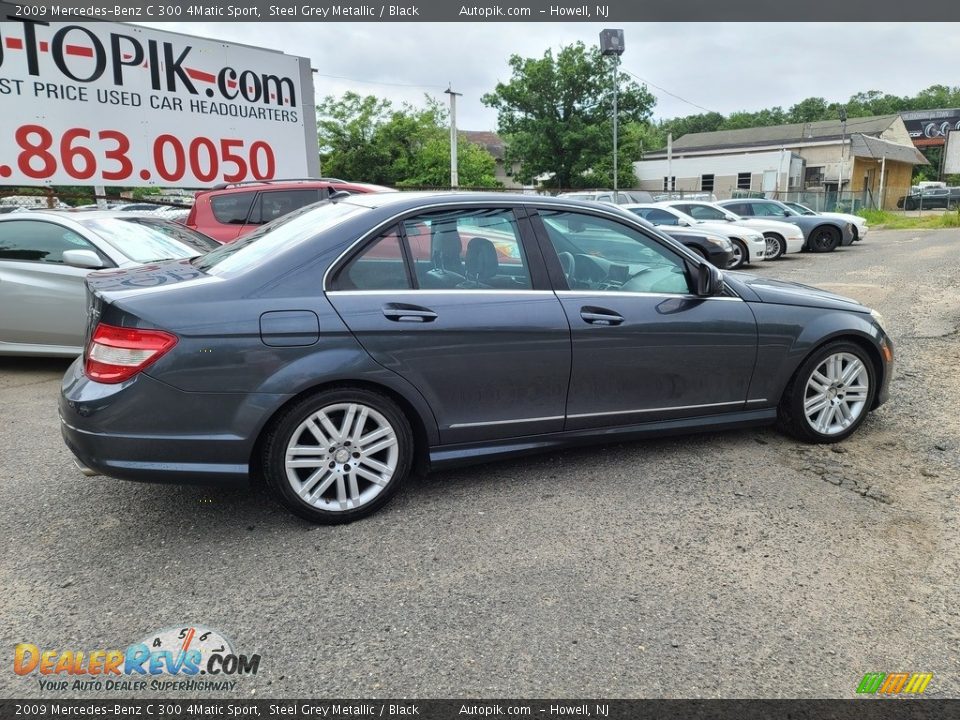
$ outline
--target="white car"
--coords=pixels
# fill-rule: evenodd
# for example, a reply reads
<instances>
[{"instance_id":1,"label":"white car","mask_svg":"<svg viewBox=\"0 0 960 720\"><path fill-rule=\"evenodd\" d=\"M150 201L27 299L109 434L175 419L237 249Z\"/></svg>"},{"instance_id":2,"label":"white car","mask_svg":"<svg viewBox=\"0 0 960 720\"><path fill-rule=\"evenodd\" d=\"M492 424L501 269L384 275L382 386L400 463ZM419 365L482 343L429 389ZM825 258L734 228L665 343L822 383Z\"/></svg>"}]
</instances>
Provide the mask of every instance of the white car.
<instances>
[{"instance_id":1,"label":"white car","mask_svg":"<svg viewBox=\"0 0 960 720\"><path fill-rule=\"evenodd\" d=\"M829 217L848 222L854 226L854 242L864 239L869 230L867 223L865 218L858 215L832 212L817 212L800 203L787 201L782 201L782 203L800 215Z\"/></svg>"},{"instance_id":2,"label":"white car","mask_svg":"<svg viewBox=\"0 0 960 720\"><path fill-rule=\"evenodd\" d=\"M788 253L802 252L805 240L802 229L792 223L764 218L742 217L721 206L703 201L680 200L661 203L680 211L700 221L719 223L727 222L757 230L763 234L767 243L766 260L776 260Z\"/></svg>"},{"instance_id":3,"label":"white car","mask_svg":"<svg viewBox=\"0 0 960 720\"><path fill-rule=\"evenodd\" d=\"M767 249L767 242L762 233L748 227L726 223L702 222L672 207L667 203L656 203L652 204L633 204L621 205L622 208L642 217L655 226L670 226L693 227L699 230L718 234L729 239L733 246L733 259L728 267L730 269L738 269L745 265L764 260Z\"/></svg>"}]
</instances>

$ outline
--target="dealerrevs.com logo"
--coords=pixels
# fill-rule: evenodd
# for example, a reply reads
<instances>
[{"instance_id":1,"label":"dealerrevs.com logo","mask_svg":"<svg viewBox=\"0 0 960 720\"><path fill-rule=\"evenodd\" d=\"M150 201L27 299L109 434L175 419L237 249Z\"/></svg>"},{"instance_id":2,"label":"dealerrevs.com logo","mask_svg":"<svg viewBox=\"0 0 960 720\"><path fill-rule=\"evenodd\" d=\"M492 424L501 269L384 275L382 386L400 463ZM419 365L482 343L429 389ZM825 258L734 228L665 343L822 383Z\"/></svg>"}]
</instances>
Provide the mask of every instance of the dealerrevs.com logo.
<instances>
[{"instance_id":1,"label":"dealerrevs.com logo","mask_svg":"<svg viewBox=\"0 0 960 720\"><path fill-rule=\"evenodd\" d=\"M169 690L192 691L233 691L237 684L235 677L257 675L261 660L261 654L238 654L230 641L217 631L200 625L163 629L123 649L106 649L78 650L46 648L30 643L19 643L14 651L14 672L21 676L35 676L42 691L156 691Z\"/></svg>"}]
</instances>

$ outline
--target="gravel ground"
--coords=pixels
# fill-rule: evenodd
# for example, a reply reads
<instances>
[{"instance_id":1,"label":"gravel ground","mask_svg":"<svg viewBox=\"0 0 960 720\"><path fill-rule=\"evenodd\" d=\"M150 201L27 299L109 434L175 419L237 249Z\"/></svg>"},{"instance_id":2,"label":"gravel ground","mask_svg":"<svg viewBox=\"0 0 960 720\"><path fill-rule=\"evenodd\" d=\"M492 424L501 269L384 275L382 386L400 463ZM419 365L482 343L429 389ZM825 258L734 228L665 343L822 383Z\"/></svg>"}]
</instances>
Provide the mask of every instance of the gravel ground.
<instances>
[{"instance_id":1,"label":"gravel ground","mask_svg":"<svg viewBox=\"0 0 960 720\"><path fill-rule=\"evenodd\" d=\"M344 527L314 528L286 513L258 491L156 486L80 477L60 439L55 401L66 362L0 358L0 564L0 697L92 697L77 691L42 693L35 677L21 679L11 671L14 644L21 642L62 649L123 648L159 628L200 623L224 632L241 652L263 654L259 675L239 679L231 697L850 697L864 672L933 671L928 696L960 696L958 489L960 482L960 342L960 231L873 231L864 242L829 256L793 255L752 272L805 282L855 297L883 312L896 345L898 363L889 403L871 416L854 438L834 447L801 445L766 428L584 449L442 473L412 480L387 509L367 520Z\"/></svg>"}]
</instances>

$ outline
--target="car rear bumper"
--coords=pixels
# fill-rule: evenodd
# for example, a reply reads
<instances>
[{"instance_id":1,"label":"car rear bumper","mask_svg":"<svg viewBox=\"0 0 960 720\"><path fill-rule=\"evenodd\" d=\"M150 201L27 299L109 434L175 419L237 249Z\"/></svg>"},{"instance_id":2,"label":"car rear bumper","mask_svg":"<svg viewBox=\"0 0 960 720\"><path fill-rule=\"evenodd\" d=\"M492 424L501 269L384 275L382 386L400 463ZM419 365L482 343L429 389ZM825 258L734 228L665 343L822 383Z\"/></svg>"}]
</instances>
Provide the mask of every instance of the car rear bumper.
<instances>
[{"instance_id":1,"label":"car rear bumper","mask_svg":"<svg viewBox=\"0 0 960 720\"><path fill-rule=\"evenodd\" d=\"M264 408L281 405L285 396L221 393L194 393L184 392L141 373L128 382L112 385L97 383L83 376L81 359L70 366L63 380L59 405L62 435L67 446L76 457L80 470L86 475L100 474L122 479L142 481L207 484L238 484L247 481L252 450L264 417L270 412Z\"/></svg>"}]
</instances>

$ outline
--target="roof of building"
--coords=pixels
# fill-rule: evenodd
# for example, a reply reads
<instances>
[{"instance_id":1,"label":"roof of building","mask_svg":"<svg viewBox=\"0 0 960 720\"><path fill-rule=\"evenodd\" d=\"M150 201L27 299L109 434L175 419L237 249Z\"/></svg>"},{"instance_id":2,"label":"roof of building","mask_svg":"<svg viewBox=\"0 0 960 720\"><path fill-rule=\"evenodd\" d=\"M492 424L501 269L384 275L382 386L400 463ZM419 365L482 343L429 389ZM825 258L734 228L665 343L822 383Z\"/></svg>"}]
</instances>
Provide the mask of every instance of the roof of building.
<instances>
[{"instance_id":1,"label":"roof of building","mask_svg":"<svg viewBox=\"0 0 960 720\"><path fill-rule=\"evenodd\" d=\"M496 160L503 160L505 155L505 142L497 133L490 131L468 131L461 131L468 141L483 146Z\"/></svg>"},{"instance_id":2,"label":"roof of building","mask_svg":"<svg viewBox=\"0 0 960 720\"><path fill-rule=\"evenodd\" d=\"M833 120L814 122L686 134L674 141L672 145L674 154L680 154L685 152L713 150L729 148L759 147L773 145L793 145L841 138L843 134L851 135L855 133L878 135L887 130L900 116L896 114L891 115L848 119L845 130L839 120ZM667 152L666 148L647 154L648 159L666 157Z\"/></svg>"},{"instance_id":3,"label":"roof of building","mask_svg":"<svg viewBox=\"0 0 960 720\"><path fill-rule=\"evenodd\" d=\"M911 145L907 146L862 134L858 134L851 137L851 151L854 156L880 159L885 157L889 160L917 165L930 164L921 152Z\"/></svg>"}]
</instances>

